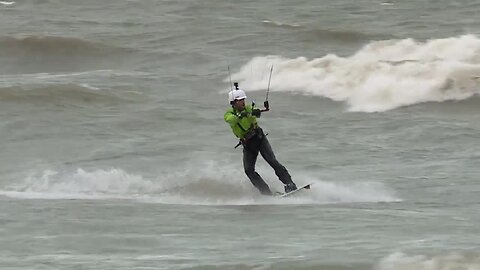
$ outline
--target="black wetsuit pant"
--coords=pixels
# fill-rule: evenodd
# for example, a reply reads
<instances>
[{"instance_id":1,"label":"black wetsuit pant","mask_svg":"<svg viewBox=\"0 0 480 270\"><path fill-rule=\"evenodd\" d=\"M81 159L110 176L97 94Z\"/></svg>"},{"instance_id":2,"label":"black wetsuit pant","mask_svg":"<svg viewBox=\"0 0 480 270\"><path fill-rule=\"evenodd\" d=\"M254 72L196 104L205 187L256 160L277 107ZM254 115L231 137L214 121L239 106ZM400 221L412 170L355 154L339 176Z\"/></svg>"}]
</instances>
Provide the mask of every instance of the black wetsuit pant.
<instances>
[{"instance_id":1,"label":"black wetsuit pant","mask_svg":"<svg viewBox=\"0 0 480 270\"><path fill-rule=\"evenodd\" d=\"M258 155L259 152L265 160L274 170L280 181L286 185L292 183L292 180L290 175L286 168L281 164L277 160L269 143L267 138L260 129L259 134L247 142L243 144L243 163L245 172L248 177L254 186L264 195L271 195L272 193L269 187L262 178L255 170L255 166Z\"/></svg>"}]
</instances>

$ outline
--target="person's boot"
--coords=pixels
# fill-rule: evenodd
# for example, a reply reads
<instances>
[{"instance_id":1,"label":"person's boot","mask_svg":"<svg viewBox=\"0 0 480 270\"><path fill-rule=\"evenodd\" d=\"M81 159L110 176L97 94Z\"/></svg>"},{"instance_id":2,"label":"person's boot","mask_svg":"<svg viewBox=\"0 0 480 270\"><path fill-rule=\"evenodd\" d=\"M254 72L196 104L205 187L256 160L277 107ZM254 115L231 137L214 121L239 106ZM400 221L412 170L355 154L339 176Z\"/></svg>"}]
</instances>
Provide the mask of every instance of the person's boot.
<instances>
[{"instance_id":1,"label":"person's boot","mask_svg":"<svg viewBox=\"0 0 480 270\"><path fill-rule=\"evenodd\" d=\"M297 189L296 185L294 184L296 183L291 182L293 183L290 183L286 185L285 184L284 190L285 188L285 193L289 193Z\"/></svg>"}]
</instances>

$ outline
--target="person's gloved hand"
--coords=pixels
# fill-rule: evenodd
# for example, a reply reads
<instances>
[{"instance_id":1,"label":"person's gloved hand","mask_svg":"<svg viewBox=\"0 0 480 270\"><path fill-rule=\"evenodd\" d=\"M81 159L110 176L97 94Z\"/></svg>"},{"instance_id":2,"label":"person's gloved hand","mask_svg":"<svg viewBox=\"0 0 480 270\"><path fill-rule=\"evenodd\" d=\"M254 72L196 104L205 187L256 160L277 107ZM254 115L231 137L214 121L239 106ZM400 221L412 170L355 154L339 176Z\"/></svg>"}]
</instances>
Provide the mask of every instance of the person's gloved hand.
<instances>
[{"instance_id":1,"label":"person's gloved hand","mask_svg":"<svg viewBox=\"0 0 480 270\"><path fill-rule=\"evenodd\" d=\"M249 114L249 112L248 112L244 110L244 112L243 110L240 114L240 117L247 117Z\"/></svg>"},{"instance_id":2,"label":"person's gloved hand","mask_svg":"<svg viewBox=\"0 0 480 270\"><path fill-rule=\"evenodd\" d=\"M261 113L261 110L259 109L253 109L252 111L252 115L258 117L260 117Z\"/></svg>"}]
</instances>

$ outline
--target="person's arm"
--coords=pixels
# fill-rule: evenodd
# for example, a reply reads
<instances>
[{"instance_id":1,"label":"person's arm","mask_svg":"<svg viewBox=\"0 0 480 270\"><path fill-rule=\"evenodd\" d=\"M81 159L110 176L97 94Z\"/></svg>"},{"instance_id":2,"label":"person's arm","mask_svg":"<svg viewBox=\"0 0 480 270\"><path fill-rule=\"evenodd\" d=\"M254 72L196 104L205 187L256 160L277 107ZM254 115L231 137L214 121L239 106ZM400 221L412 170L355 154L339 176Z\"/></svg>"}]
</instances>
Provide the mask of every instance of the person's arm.
<instances>
[{"instance_id":1,"label":"person's arm","mask_svg":"<svg viewBox=\"0 0 480 270\"><path fill-rule=\"evenodd\" d=\"M256 117L259 118L261 115L261 110L259 109L252 109L252 113L251 114Z\"/></svg>"},{"instance_id":2,"label":"person's arm","mask_svg":"<svg viewBox=\"0 0 480 270\"><path fill-rule=\"evenodd\" d=\"M227 111L224 116L224 120L228 123L233 127L235 125L239 122L239 117L231 111Z\"/></svg>"}]
</instances>

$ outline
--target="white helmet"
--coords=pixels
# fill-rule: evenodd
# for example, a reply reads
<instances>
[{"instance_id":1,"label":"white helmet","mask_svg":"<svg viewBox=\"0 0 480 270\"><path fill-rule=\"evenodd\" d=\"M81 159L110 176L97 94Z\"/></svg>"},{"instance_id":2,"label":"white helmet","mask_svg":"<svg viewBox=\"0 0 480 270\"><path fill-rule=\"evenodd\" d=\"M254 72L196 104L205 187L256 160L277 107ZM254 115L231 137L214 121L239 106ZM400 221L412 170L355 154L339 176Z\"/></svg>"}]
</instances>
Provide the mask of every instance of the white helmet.
<instances>
[{"instance_id":1,"label":"white helmet","mask_svg":"<svg viewBox=\"0 0 480 270\"><path fill-rule=\"evenodd\" d=\"M235 100L239 100L247 98L247 97L244 91L242 90L233 90L228 93L229 97L229 101L230 103L234 101Z\"/></svg>"}]
</instances>

